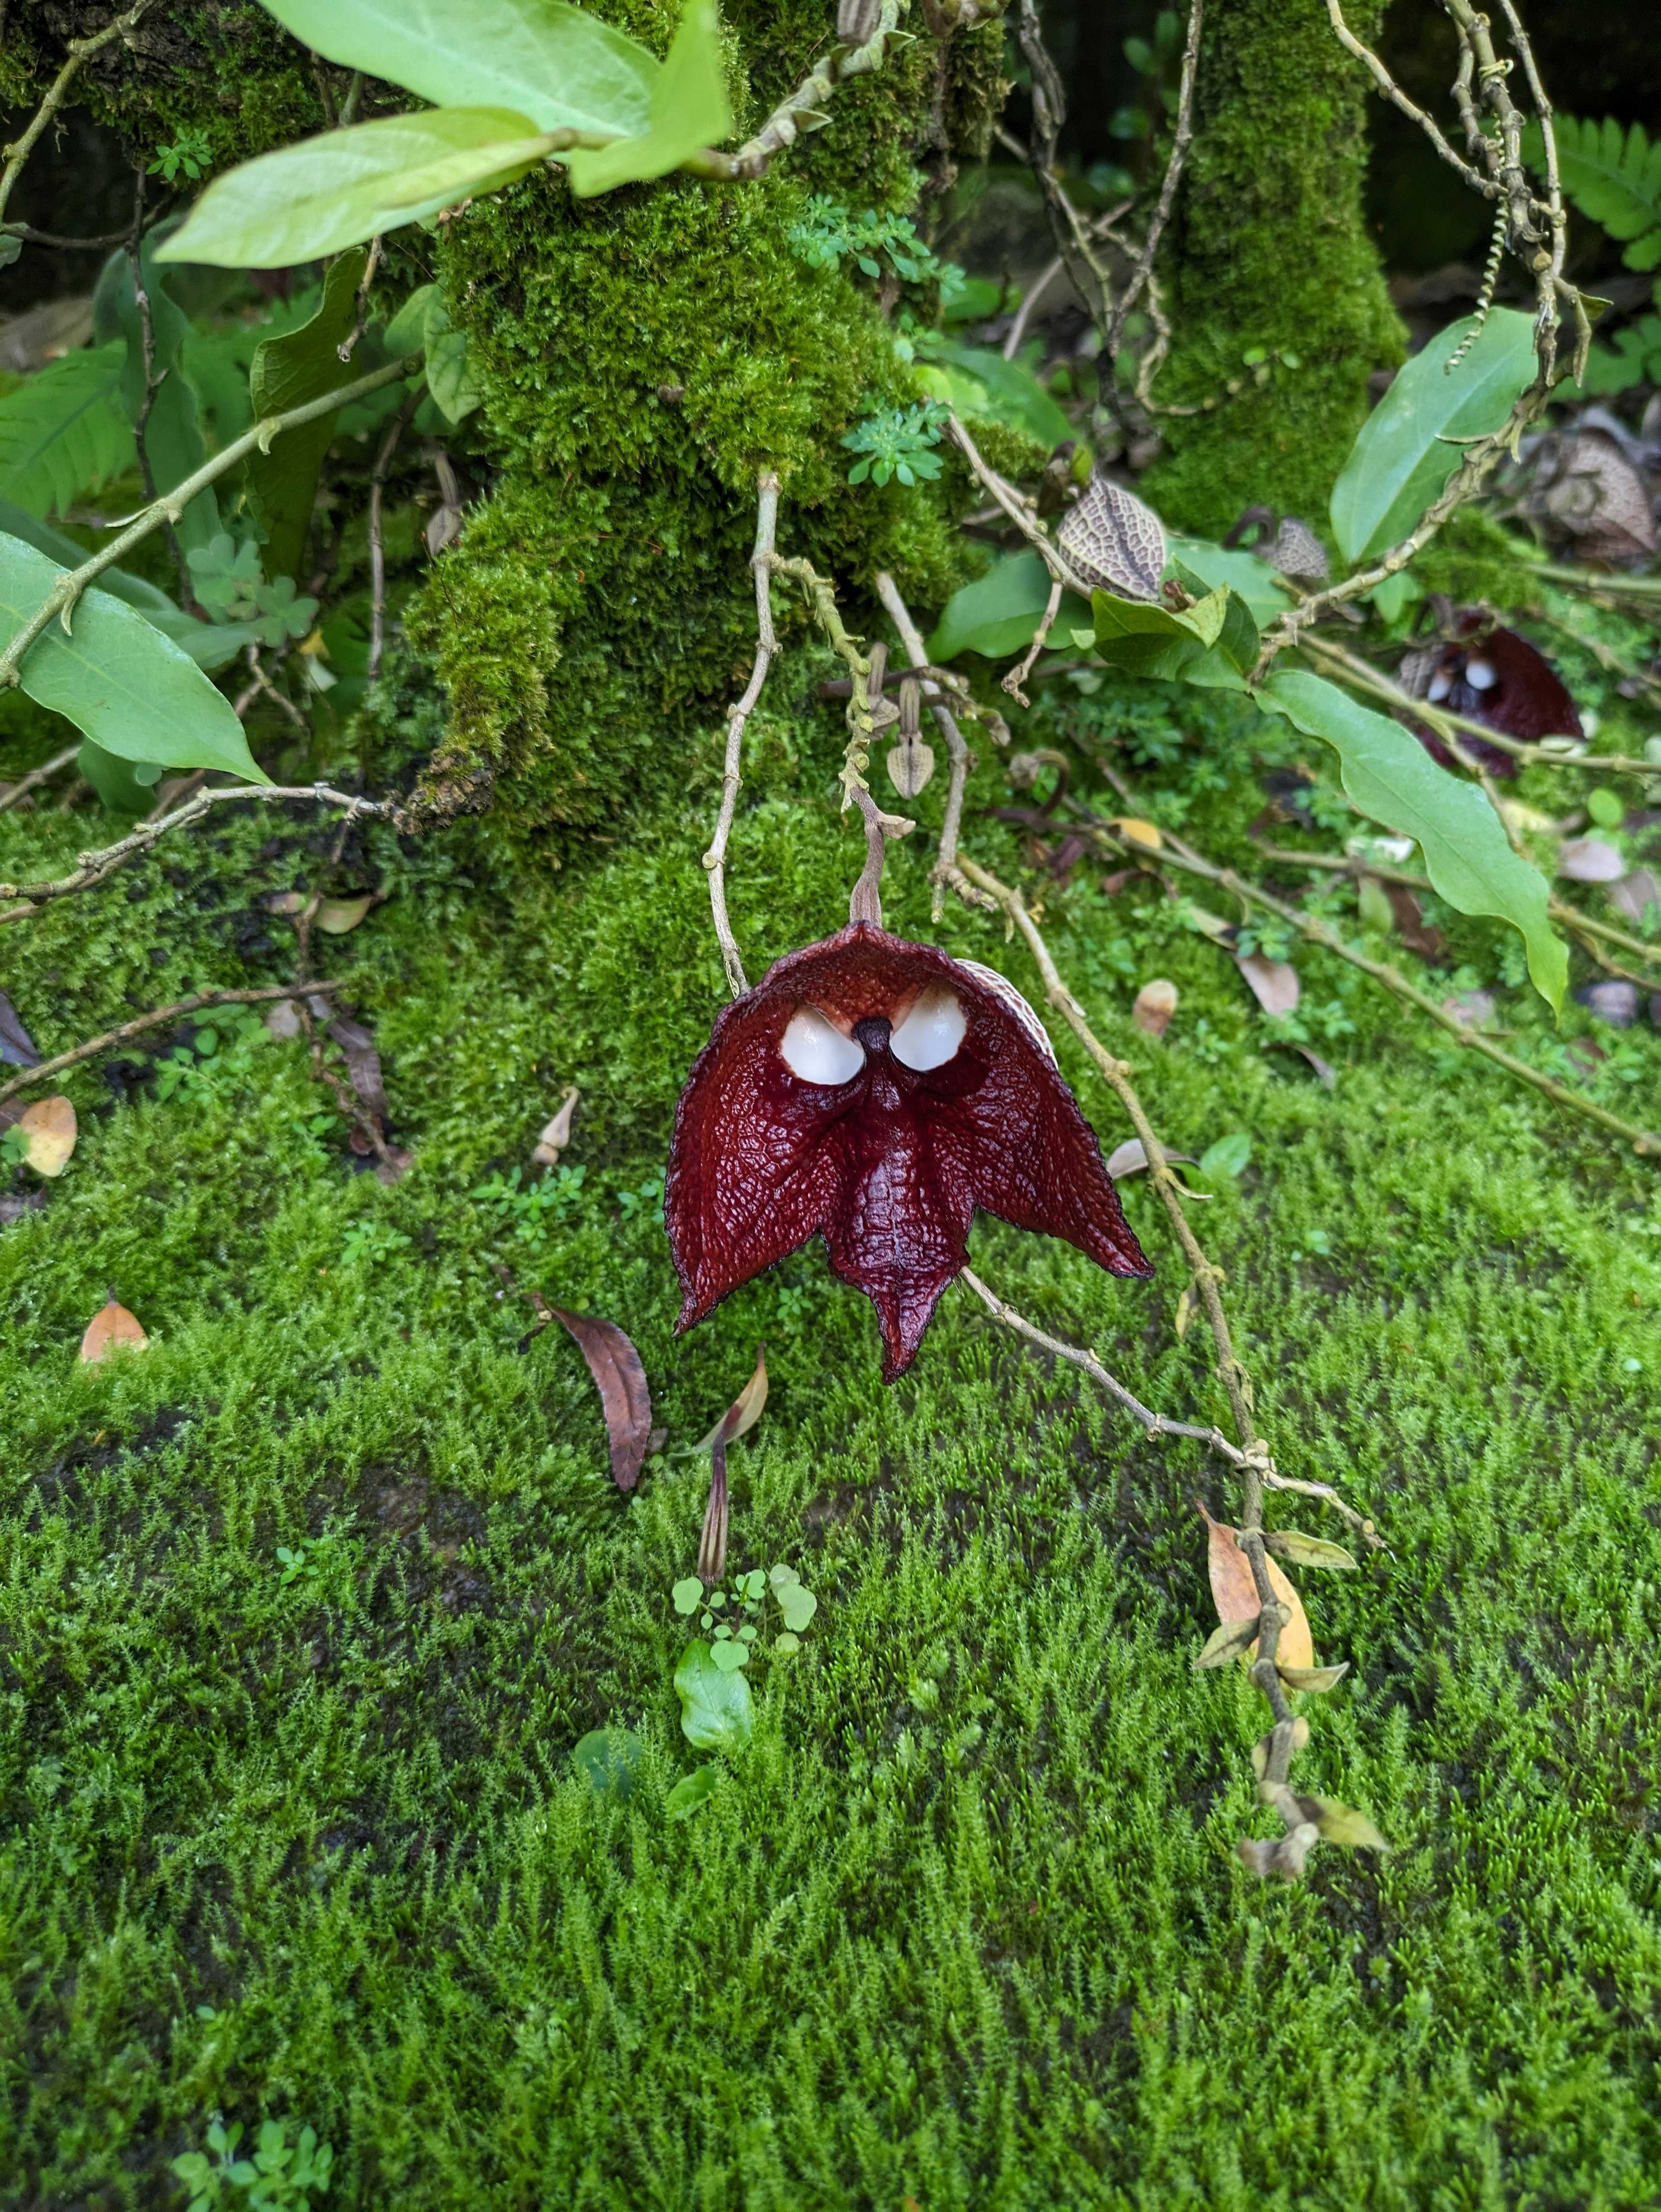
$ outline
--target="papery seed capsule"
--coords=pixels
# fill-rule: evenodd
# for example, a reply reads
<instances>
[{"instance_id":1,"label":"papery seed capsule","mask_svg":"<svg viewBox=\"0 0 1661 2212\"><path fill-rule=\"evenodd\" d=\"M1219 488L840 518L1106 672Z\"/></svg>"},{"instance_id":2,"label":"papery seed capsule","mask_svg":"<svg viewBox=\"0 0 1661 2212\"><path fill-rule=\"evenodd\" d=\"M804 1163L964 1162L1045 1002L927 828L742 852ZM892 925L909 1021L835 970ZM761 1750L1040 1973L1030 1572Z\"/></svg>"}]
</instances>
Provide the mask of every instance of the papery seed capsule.
<instances>
[{"instance_id":1,"label":"papery seed capsule","mask_svg":"<svg viewBox=\"0 0 1661 2212\"><path fill-rule=\"evenodd\" d=\"M880 17L880 0L840 0L837 21L837 35L841 43L849 47L858 48L867 45L876 31Z\"/></svg>"}]
</instances>

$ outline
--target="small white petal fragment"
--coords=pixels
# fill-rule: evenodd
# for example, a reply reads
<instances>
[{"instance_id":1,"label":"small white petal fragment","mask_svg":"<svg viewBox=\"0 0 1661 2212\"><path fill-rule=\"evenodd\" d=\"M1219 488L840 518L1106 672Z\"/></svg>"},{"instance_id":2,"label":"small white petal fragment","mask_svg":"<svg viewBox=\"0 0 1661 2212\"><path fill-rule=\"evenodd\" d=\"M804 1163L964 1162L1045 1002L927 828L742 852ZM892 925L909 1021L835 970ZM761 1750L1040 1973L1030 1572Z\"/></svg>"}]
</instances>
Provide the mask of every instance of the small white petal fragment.
<instances>
[{"instance_id":1,"label":"small white petal fragment","mask_svg":"<svg viewBox=\"0 0 1661 2212\"><path fill-rule=\"evenodd\" d=\"M780 1055L792 1073L802 1080L821 1085L837 1086L852 1080L863 1067L865 1056L860 1045L837 1029L816 1007L806 1005L798 1008L786 1029L779 1047Z\"/></svg>"},{"instance_id":2,"label":"small white petal fragment","mask_svg":"<svg viewBox=\"0 0 1661 2212\"><path fill-rule=\"evenodd\" d=\"M942 987L923 992L891 1036L891 1049L895 1058L914 1072L923 1073L940 1067L954 1057L966 1031L966 1018L958 997Z\"/></svg>"},{"instance_id":3,"label":"small white petal fragment","mask_svg":"<svg viewBox=\"0 0 1661 2212\"><path fill-rule=\"evenodd\" d=\"M1483 690L1493 687L1498 681L1497 673L1492 664L1484 659L1475 659L1468 661L1465 671L1465 680L1469 686L1479 690Z\"/></svg>"}]
</instances>

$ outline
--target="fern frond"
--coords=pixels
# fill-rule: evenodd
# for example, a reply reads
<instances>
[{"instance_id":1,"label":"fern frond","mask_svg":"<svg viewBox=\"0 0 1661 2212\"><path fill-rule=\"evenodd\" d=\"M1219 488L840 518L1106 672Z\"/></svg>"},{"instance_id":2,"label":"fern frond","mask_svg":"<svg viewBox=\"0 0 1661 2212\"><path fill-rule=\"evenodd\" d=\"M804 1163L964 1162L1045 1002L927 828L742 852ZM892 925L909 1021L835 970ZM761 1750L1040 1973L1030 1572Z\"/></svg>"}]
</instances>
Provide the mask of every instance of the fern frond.
<instances>
[{"instance_id":1,"label":"fern frond","mask_svg":"<svg viewBox=\"0 0 1661 2212\"><path fill-rule=\"evenodd\" d=\"M0 398L0 496L38 518L66 511L78 495L95 490L110 477L132 465L135 456L132 432L116 396L127 349L121 342L67 355L40 369Z\"/></svg>"},{"instance_id":2,"label":"fern frond","mask_svg":"<svg viewBox=\"0 0 1661 2212\"><path fill-rule=\"evenodd\" d=\"M1555 125L1563 190L1576 208L1618 240L1629 241L1623 259L1628 267L1645 270L1661 264L1661 140L1652 143L1642 125L1635 123L1627 131L1611 118L1599 123L1559 115ZM1524 156L1536 171L1544 171L1543 138L1537 122L1530 122L1524 135Z\"/></svg>"}]
</instances>

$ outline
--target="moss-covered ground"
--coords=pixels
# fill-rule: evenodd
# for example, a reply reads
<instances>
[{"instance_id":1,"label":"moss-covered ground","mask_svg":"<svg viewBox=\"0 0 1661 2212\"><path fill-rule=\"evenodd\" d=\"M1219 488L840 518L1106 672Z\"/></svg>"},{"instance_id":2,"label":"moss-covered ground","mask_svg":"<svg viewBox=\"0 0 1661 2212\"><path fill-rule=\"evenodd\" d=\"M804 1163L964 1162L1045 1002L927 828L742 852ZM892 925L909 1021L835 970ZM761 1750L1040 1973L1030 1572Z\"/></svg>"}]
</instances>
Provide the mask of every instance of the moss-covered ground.
<instances>
[{"instance_id":1,"label":"moss-covered ground","mask_svg":"<svg viewBox=\"0 0 1661 2212\"><path fill-rule=\"evenodd\" d=\"M774 2208L1640 2208L1661 2192L1658 1783L1661 1228L1655 1172L1434 1039L1345 969L1301 959L1308 1036L1338 1070L1329 1093L1270 1039L1233 966L1146 879L1110 897L1088 865L1043 898L1055 951L1178 1151L1244 1132L1250 1164L1198 1206L1282 1470L1339 1484L1388 1539L1358 1575L1303 1576L1320 1655L1353 1671L1311 1711L1304 1784L1366 1808L1394 1845L1388 1857L1320 1849L1299 1887L1257 1887L1232 1844L1267 1828L1248 1762L1262 1710L1239 1674L1191 1669L1212 1622L1196 1498L1227 1517L1231 1480L1191 1444L1156 1446L951 1292L910 1376L885 1390L872 1312L809 1249L741 1292L684 1342L656 1194L677 1087L721 1000L702 870L718 748L712 736L685 796L642 830L541 873L508 866L488 822L408 847L373 830L342 868L389 896L324 957L377 1036L407 1177L389 1189L356 1166L298 1044L227 1042L166 1097L145 1054L70 1078L82 1135L47 1204L0 1231L0 2203L15 2208L182 2204L167 2163L226 2118L310 2124L336 2150L335 2206ZM284 981L293 937L256 899L320 880L332 825L252 810L3 935L3 981L46 1053L195 985ZM686 1632L668 1596L695 1553L707 1462L683 1456L745 1379L764 1338L773 1389L763 1422L733 1453L735 1564L792 1562L821 1601L800 1655L757 1667L756 1735L696 1818L670 1823L664 1795L694 1764L670 1680ZM751 970L843 921L856 841L833 809L839 732L797 653L755 725L733 857L733 905ZM1182 1270L1136 1182L1125 1201L1160 1271L1148 1285L1112 1281L1066 1247L983 1222L975 1263L1008 1297L1177 1416L1222 1419L1202 1331L1172 1332ZM1114 715L1085 702L1155 811L1237 859L1278 738L1248 724L1179 744L1162 708ZM599 1404L575 1344L503 1290L496 1263L554 1300L618 1320L639 1344L668 1444L631 1498L612 1487ZM1526 1051L1561 1054L1496 934L1443 916L1464 982L1490 985ZM558 1203L540 1210L474 1194L519 1165L568 1082L582 1091ZM21 876L101 835L94 815L0 815L0 876ZM1652 1104L1660 1050L1646 1029L1602 1033L1601 1096ZM645 1740L632 1796L597 1796L571 1751L605 1723ZM78 1366L80 1332L113 1290L151 1333L146 1352ZM901 848L890 872L890 925L928 937L927 852ZM957 910L940 940L1035 984L998 921ZM974 810L1012 797L983 742L968 842L1010 872L1023 854ZM1131 1025L1135 988L1164 973L1183 994L1163 1042ZM1126 1131L1065 1033L1061 1059L1110 1149ZM1273 1517L1340 1537L1305 1499ZM6 766L49 749L25 729Z\"/></svg>"}]
</instances>

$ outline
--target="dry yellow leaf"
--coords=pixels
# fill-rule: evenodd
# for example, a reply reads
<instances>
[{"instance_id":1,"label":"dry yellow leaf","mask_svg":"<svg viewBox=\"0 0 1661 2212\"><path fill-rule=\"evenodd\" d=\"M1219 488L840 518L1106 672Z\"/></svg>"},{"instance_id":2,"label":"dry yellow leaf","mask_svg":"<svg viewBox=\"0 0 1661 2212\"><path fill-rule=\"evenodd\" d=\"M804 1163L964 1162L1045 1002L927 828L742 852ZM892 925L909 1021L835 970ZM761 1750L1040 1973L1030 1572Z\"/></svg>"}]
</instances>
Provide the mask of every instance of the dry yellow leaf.
<instances>
[{"instance_id":1,"label":"dry yellow leaf","mask_svg":"<svg viewBox=\"0 0 1661 2212\"><path fill-rule=\"evenodd\" d=\"M148 1336L135 1316L113 1297L88 1324L82 1340L79 1357L82 1363L99 1363L120 1346L141 1351L148 1346Z\"/></svg>"},{"instance_id":2,"label":"dry yellow leaf","mask_svg":"<svg viewBox=\"0 0 1661 2212\"><path fill-rule=\"evenodd\" d=\"M1160 831L1153 823L1136 817L1115 817L1110 824L1127 842L1155 851L1162 849L1163 841Z\"/></svg>"},{"instance_id":3,"label":"dry yellow leaf","mask_svg":"<svg viewBox=\"0 0 1661 2212\"><path fill-rule=\"evenodd\" d=\"M55 1095L36 1102L20 1116L16 1125L27 1138L27 1164L43 1177L54 1178L61 1175L76 1146L78 1133L76 1116L71 1101L65 1096Z\"/></svg>"},{"instance_id":4,"label":"dry yellow leaf","mask_svg":"<svg viewBox=\"0 0 1661 2212\"><path fill-rule=\"evenodd\" d=\"M351 899L324 899L319 903L314 925L323 934L343 935L355 929L362 921L375 901L372 893Z\"/></svg>"},{"instance_id":5,"label":"dry yellow leaf","mask_svg":"<svg viewBox=\"0 0 1661 2212\"><path fill-rule=\"evenodd\" d=\"M1202 1504L1197 1507L1208 1527L1209 1575L1213 1596L1220 1623L1251 1620L1261 1610L1250 1562L1236 1543L1236 1530L1214 1520ZM1266 1560L1271 1589L1291 1616L1281 1629L1276 1652L1277 1663L1289 1668L1311 1668L1316 1665L1311 1632L1298 1592L1271 1557Z\"/></svg>"}]
</instances>

